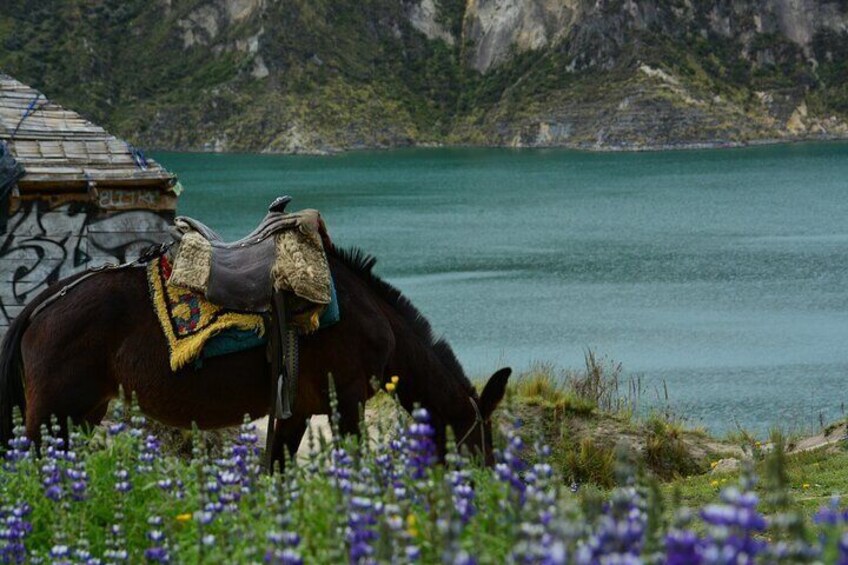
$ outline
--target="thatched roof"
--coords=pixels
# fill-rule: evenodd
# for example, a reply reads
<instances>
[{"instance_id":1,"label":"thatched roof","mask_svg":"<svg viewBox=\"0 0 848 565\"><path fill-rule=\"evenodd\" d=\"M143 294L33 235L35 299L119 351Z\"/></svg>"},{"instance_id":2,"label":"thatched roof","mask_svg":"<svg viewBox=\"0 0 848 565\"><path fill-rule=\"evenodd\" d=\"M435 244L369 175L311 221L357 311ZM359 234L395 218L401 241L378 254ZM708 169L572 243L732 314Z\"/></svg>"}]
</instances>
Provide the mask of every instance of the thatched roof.
<instances>
[{"instance_id":1,"label":"thatched roof","mask_svg":"<svg viewBox=\"0 0 848 565\"><path fill-rule=\"evenodd\" d=\"M176 181L174 176L125 142L108 133L102 128L49 100L41 93L0 72L0 141L5 142L9 152L23 168L24 175L17 183L21 193L63 191L79 192L96 186L154 188L167 189Z\"/></svg>"}]
</instances>

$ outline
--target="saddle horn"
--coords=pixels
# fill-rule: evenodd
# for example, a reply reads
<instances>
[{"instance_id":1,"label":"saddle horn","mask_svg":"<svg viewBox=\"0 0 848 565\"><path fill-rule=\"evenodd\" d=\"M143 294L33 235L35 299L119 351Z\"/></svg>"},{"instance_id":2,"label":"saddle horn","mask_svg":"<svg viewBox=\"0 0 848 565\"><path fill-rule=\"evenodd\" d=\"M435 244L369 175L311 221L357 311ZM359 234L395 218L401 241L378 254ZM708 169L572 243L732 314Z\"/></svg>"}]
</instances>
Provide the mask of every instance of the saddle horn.
<instances>
[{"instance_id":1,"label":"saddle horn","mask_svg":"<svg viewBox=\"0 0 848 565\"><path fill-rule=\"evenodd\" d=\"M276 198L270 205L268 209L270 213L273 212L284 213L286 207L292 199L292 196L285 195Z\"/></svg>"}]
</instances>

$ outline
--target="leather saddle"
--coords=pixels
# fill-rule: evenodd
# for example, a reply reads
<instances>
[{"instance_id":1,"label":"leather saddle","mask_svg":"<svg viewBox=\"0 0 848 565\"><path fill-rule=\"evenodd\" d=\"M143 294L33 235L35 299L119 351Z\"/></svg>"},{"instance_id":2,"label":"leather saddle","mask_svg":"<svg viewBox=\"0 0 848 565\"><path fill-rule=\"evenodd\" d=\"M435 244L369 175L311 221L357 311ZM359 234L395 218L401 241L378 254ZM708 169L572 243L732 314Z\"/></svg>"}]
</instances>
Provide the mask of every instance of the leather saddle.
<instances>
[{"instance_id":1,"label":"leather saddle","mask_svg":"<svg viewBox=\"0 0 848 565\"><path fill-rule=\"evenodd\" d=\"M193 230L206 240L211 247L211 262L206 297L210 302L228 309L253 312L265 312L269 310L273 293L271 271L275 259L276 247L273 235L281 231L296 228L297 220L285 212L286 205L291 201L291 196L283 196L275 199L269 207L268 212L256 228L244 238L231 242L225 242L217 232L196 219L180 216L177 220L175 239L180 240L185 229Z\"/></svg>"}]
</instances>

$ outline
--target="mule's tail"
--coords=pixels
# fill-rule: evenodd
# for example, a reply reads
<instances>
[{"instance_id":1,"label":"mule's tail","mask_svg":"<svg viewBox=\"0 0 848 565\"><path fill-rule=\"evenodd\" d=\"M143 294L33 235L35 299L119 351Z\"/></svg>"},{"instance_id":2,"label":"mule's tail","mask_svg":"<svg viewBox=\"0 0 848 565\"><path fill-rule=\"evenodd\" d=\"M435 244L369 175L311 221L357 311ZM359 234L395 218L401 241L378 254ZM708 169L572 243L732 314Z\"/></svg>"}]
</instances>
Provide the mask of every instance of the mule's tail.
<instances>
[{"instance_id":1,"label":"mule's tail","mask_svg":"<svg viewBox=\"0 0 848 565\"><path fill-rule=\"evenodd\" d=\"M27 326L29 309L25 309L21 314L14 319L8 328L0 348L0 450L4 449L13 435L13 411L15 406L20 407L22 417L26 408L21 350L21 341L25 330Z\"/></svg>"}]
</instances>

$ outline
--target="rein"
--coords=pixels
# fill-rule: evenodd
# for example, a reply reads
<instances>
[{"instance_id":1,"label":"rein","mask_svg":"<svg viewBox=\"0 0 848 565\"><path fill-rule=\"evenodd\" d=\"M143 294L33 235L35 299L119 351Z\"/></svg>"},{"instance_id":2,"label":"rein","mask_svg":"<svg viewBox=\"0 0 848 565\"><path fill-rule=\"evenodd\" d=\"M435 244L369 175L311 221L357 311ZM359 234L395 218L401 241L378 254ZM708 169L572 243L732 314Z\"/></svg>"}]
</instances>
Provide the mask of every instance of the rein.
<instances>
[{"instance_id":1,"label":"rein","mask_svg":"<svg viewBox=\"0 0 848 565\"><path fill-rule=\"evenodd\" d=\"M108 263L88 270L81 276L72 282L66 285L43 301L30 313L29 319L32 319L49 306L62 298L73 288L89 278L102 272L123 270L127 268L144 265L153 259L162 255L171 247L172 243L163 243L150 248L141 253L139 257L132 261L126 262L122 264L116 264Z\"/></svg>"},{"instance_id":2,"label":"rein","mask_svg":"<svg viewBox=\"0 0 848 565\"><path fill-rule=\"evenodd\" d=\"M474 423L457 443L456 446L458 451L461 446L468 438L474 430L475 428L480 427L481 439L481 448L482 449L484 461L486 456L485 429L484 425L485 421L477 403L471 395L468 398L475 412L475 421Z\"/></svg>"}]
</instances>

